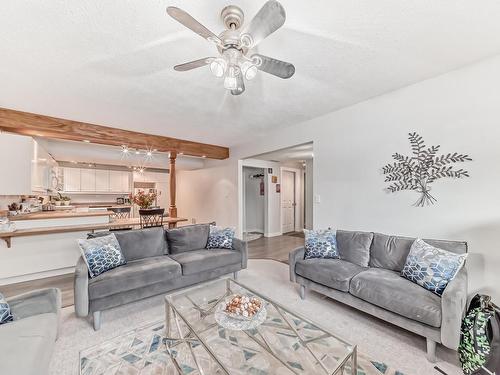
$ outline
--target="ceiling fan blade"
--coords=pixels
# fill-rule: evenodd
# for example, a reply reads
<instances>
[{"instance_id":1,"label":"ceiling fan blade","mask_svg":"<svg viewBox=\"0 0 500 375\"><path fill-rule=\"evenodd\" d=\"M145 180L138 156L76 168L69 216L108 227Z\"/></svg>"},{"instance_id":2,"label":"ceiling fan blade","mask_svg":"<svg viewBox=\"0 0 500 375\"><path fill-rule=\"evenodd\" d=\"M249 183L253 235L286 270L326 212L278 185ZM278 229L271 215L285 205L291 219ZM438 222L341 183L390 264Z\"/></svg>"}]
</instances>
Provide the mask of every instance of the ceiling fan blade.
<instances>
[{"instance_id":1,"label":"ceiling fan blade","mask_svg":"<svg viewBox=\"0 0 500 375\"><path fill-rule=\"evenodd\" d=\"M186 71L201 67L210 64L213 59L212 57L208 58L205 58L181 64L174 66L174 70L179 71Z\"/></svg>"},{"instance_id":2,"label":"ceiling fan blade","mask_svg":"<svg viewBox=\"0 0 500 375\"><path fill-rule=\"evenodd\" d=\"M284 24L286 17L285 9L283 7L277 0L268 0L250 22L244 29L242 34L243 38L241 39L245 40L245 33L251 36L247 46L249 49L254 47L268 36L280 28Z\"/></svg>"},{"instance_id":3,"label":"ceiling fan blade","mask_svg":"<svg viewBox=\"0 0 500 375\"><path fill-rule=\"evenodd\" d=\"M256 64L258 69L265 72L276 76L283 79L287 79L293 76L295 72L295 68L292 64L279 60L262 55L258 54L252 55L252 60L256 60L258 63Z\"/></svg>"},{"instance_id":4,"label":"ceiling fan blade","mask_svg":"<svg viewBox=\"0 0 500 375\"><path fill-rule=\"evenodd\" d=\"M234 95L241 95L245 90L245 88L243 76L241 73L236 76L237 82L237 87L235 90L231 90L231 94Z\"/></svg>"},{"instance_id":5,"label":"ceiling fan blade","mask_svg":"<svg viewBox=\"0 0 500 375\"><path fill-rule=\"evenodd\" d=\"M219 37L209 30L190 15L182 9L175 7L167 7L167 12L170 16L183 25L209 41L213 41L216 43L222 43Z\"/></svg>"}]
</instances>

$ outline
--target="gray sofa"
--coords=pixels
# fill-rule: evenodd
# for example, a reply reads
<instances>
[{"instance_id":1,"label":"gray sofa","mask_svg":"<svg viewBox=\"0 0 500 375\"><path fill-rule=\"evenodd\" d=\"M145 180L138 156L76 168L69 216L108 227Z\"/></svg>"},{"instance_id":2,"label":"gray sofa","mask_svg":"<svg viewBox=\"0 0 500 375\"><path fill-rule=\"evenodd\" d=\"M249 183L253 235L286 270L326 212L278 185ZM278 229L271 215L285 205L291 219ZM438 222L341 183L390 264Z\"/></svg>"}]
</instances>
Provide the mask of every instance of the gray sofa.
<instances>
[{"instance_id":1,"label":"gray sofa","mask_svg":"<svg viewBox=\"0 0 500 375\"><path fill-rule=\"evenodd\" d=\"M306 289L312 289L336 300L427 338L427 359L434 363L436 343L440 343L449 348L456 350L459 345L461 321L465 311L467 299L467 273L465 266L448 285L441 297L400 276L414 238L391 236L377 233L344 231L338 230L337 235L337 244L341 259L304 259L304 247L298 248L289 254L290 280L300 284L300 295L304 300ZM463 242L437 240L425 240L428 244L457 253L467 253L467 244Z\"/></svg>"},{"instance_id":2,"label":"gray sofa","mask_svg":"<svg viewBox=\"0 0 500 375\"><path fill-rule=\"evenodd\" d=\"M10 306L14 321L0 325L0 374L25 375L44 375L48 374L50 361L58 334L60 321L61 295L59 289L44 289L30 292L6 299Z\"/></svg>"},{"instance_id":3,"label":"gray sofa","mask_svg":"<svg viewBox=\"0 0 500 375\"><path fill-rule=\"evenodd\" d=\"M86 318L91 312L95 331L100 328L101 311L126 304L131 302L216 278L223 275L233 273L236 279L238 271L247 267L247 243L237 239L233 239L233 249L205 249L209 233L209 224L200 224L171 229L155 228L114 232L116 236L127 263L93 278L89 277L87 267L82 257L77 262L74 281L75 309L77 316Z\"/></svg>"}]
</instances>

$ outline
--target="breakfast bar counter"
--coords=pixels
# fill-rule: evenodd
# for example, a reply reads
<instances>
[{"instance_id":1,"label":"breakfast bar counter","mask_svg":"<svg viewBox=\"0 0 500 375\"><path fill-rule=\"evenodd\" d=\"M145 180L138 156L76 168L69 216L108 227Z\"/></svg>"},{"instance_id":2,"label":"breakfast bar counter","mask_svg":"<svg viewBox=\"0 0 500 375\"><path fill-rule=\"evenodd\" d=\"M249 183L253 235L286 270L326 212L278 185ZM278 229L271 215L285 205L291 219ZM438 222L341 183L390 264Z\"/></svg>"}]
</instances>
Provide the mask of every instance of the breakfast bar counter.
<instances>
[{"instance_id":1,"label":"breakfast bar counter","mask_svg":"<svg viewBox=\"0 0 500 375\"><path fill-rule=\"evenodd\" d=\"M101 224L85 224L62 226L21 229L11 232L0 232L0 238L6 242L9 249L11 246L11 238L16 237L21 237L52 234L85 231L92 232L102 230L107 230L114 227L125 227L129 226L133 228L137 228L140 227L140 218L131 218L129 219L118 220ZM184 218L177 218L165 217L163 220L163 225L169 228L175 227L178 223L188 221Z\"/></svg>"},{"instance_id":2,"label":"breakfast bar counter","mask_svg":"<svg viewBox=\"0 0 500 375\"><path fill-rule=\"evenodd\" d=\"M89 217L104 216L109 216L114 213L107 211L75 211L57 210L55 211L40 211L38 212L21 214L9 217L9 220L15 222L17 221L32 220L55 219L62 218Z\"/></svg>"},{"instance_id":3,"label":"breakfast bar counter","mask_svg":"<svg viewBox=\"0 0 500 375\"><path fill-rule=\"evenodd\" d=\"M42 218L26 220L19 214L19 220L13 221L17 229L11 232L0 232L0 285L3 285L65 274L72 273L80 254L77 239L86 239L88 232L103 231L116 227L127 227L136 228L140 227L140 218L135 218L116 220L112 220L108 212L94 211L90 212L54 212L55 215L65 214L70 216ZM187 219L180 218L164 217L163 222L165 227L174 227L180 222L186 222ZM43 212L28 215L42 215Z\"/></svg>"}]
</instances>

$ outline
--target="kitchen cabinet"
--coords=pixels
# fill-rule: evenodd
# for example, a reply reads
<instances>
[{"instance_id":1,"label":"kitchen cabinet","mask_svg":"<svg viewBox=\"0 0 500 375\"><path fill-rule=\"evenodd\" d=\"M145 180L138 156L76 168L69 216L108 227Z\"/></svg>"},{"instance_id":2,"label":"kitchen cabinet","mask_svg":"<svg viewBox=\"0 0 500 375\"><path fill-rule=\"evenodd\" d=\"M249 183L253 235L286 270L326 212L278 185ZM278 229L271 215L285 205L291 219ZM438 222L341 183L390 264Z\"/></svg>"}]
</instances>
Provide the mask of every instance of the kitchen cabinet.
<instances>
[{"instance_id":1,"label":"kitchen cabinet","mask_svg":"<svg viewBox=\"0 0 500 375\"><path fill-rule=\"evenodd\" d=\"M80 191L85 192L95 192L96 190L96 177L95 170L93 169L80 169L80 176L81 180L80 185Z\"/></svg>"},{"instance_id":2,"label":"kitchen cabinet","mask_svg":"<svg viewBox=\"0 0 500 375\"><path fill-rule=\"evenodd\" d=\"M78 168L71 168L65 167L63 170L64 176L63 174L64 182L64 191L67 192L79 192L81 189L81 180L80 169Z\"/></svg>"},{"instance_id":3,"label":"kitchen cabinet","mask_svg":"<svg viewBox=\"0 0 500 375\"><path fill-rule=\"evenodd\" d=\"M46 194L48 189L52 188L53 181L52 177L53 173L57 168L57 163L47 151L42 147L41 143L30 137L6 133L0 133L0 170L2 171L0 187L0 195L19 195Z\"/></svg>"},{"instance_id":4,"label":"kitchen cabinet","mask_svg":"<svg viewBox=\"0 0 500 375\"><path fill-rule=\"evenodd\" d=\"M109 171L109 191L112 192L123 193L127 192L127 193L131 191L130 186L130 173L121 171Z\"/></svg>"},{"instance_id":5,"label":"kitchen cabinet","mask_svg":"<svg viewBox=\"0 0 500 375\"><path fill-rule=\"evenodd\" d=\"M78 168L64 167L64 191L68 193L102 193L127 194L131 192L130 183L130 173L125 171L104 170L98 169Z\"/></svg>"},{"instance_id":6,"label":"kitchen cabinet","mask_svg":"<svg viewBox=\"0 0 500 375\"><path fill-rule=\"evenodd\" d=\"M106 170L95 170L95 191L98 192L108 192L110 189L110 171Z\"/></svg>"},{"instance_id":7,"label":"kitchen cabinet","mask_svg":"<svg viewBox=\"0 0 500 375\"><path fill-rule=\"evenodd\" d=\"M31 193L31 164L33 149L33 140L29 137L5 133L0 133L0 165L1 169L0 186L0 195L27 195Z\"/></svg>"}]
</instances>

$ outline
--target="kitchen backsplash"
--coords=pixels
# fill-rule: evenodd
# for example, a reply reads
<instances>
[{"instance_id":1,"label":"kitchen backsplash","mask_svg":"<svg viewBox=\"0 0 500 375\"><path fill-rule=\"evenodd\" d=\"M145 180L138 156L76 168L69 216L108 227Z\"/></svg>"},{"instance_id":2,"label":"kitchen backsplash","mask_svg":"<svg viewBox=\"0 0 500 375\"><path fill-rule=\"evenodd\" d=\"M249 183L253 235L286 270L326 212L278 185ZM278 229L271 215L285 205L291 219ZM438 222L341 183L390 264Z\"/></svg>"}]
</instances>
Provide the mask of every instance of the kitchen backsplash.
<instances>
[{"instance_id":1,"label":"kitchen backsplash","mask_svg":"<svg viewBox=\"0 0 500 375\"><path fill-rule=\"evenodd\" d=\"M121 197L125 198L129 196L122 194L67 194L71 199L71 203L105 203L116 202L116 199Z\"/></svg>"}]
</instances>

